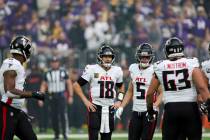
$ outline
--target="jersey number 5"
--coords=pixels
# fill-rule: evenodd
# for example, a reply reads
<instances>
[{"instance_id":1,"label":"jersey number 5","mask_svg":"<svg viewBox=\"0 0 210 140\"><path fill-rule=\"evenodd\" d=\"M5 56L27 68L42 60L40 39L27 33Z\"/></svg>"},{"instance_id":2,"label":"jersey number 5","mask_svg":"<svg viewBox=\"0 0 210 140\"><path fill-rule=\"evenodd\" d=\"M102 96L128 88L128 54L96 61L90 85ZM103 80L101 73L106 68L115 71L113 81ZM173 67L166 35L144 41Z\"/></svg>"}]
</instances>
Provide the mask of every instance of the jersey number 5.
<instances>
[{"instance_id":1,"label":"jersey number 5","mask_svg":"<svg viewBox=\"0 0 210 140\"><path fill-rule=\"evenodd\" d=\"M164 87L166 91L174 91L181 90L189 88L191 88L191 84L189 80L188 79L189 76L188 69L180 69L182 70L168 71L163 71L163 81ZM179 86L176 85L176 81L173 79L177 79L178 76L183 77L180 79L178 79L178 82Z\"/></svg>"},{"instance_id":2,"label":"jersey number 5","mask_svg":"<svg viewBox=\"0 0 210 140\"><path fill-rule=\"evenodd\" d=\"M100 98L113 98L114 96L114 90L113 92L114 86L114 82L112 81L98 81L98 82L100 85Z\"/></svg>"},{"instance_id":3,"label":"jersey number 5","mask_svg":"<svg viewBox=\"0 0 210 140\"><path fill-rule=\"evenodd\" d=\"M140 96L136 96L137 99L145 99L145 89L141 89L141 86L146 84L144 83L136 82L136 91L139 92L140 92Z\"/></svg>"}]
</instances>

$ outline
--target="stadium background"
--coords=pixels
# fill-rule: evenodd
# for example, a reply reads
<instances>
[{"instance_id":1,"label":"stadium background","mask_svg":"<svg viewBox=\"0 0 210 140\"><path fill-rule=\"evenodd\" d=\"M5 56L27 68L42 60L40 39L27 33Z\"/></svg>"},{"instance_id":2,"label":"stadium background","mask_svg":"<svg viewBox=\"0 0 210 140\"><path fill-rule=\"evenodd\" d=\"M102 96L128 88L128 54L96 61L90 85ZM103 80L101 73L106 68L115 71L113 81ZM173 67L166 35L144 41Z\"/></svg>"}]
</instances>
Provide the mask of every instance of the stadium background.
<instances>
[{"instance_id":1,"label":"stadium background","mask_svg":"<svg viewBox=\"0 0 210 140\"><path fill-rule=\"evenodd\" d=\"M33 63L37 63L41 71L46 71L51 57L55 55L60 56L62 61L63 66L69 69L71 78L74 82L82 71L85 65L96 62L96 51L100 43L104 41L110 42L115 50L117 55L116 64L121 66L124 72L125 85L129 82L128 73L128 68L130 64L135 62L134 52L137 46L143 42L148 42L153 45L155 54L155 61L164 59L163 43L169 38L175 36L180 37L184 42L186 55L190 57L195 56L199 58L200 62L209 58L207 48L210 41L210 7L210 0L0 0L0 63L8 55L7 51L9 46L9 43L13 36L21 34L25 35L31 38L35 47L35 54L31 60L33 60L27 66L29 74L31 70L30 67ZM86 111L84 106L79 98L75 95L73 104L69 106L68 110L69 118L69 125L75 133L84 133L86 126ZM116 130L126 130L128 126L131 104L125 110L122 121L118 121L116 125ZM46 123L48 129L51 125L46 112ZM37 126L36 118L33 126ZM160 126L158 122L158 130Z\"/></svg>"}]
</instances>

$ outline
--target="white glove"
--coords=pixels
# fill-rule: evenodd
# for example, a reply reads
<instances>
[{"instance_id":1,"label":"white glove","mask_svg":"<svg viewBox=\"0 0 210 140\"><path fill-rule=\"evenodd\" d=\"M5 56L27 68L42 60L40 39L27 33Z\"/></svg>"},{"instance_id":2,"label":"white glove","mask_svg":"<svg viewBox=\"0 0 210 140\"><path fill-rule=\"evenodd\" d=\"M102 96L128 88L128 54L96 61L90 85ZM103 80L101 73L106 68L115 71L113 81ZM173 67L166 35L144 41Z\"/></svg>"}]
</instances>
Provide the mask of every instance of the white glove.
<instances>
[{"instance_id":1,"label":"white glove","mask_svg":"<svg viewBox=\"0 0 210 140\"><path fill-rule=\"evenodd\" d=\"M123 107L119 107L117 111L116 110L116 114L115 114L118 119L121 119L121 116L123 112Z\"/></svg>"}]
</instances>

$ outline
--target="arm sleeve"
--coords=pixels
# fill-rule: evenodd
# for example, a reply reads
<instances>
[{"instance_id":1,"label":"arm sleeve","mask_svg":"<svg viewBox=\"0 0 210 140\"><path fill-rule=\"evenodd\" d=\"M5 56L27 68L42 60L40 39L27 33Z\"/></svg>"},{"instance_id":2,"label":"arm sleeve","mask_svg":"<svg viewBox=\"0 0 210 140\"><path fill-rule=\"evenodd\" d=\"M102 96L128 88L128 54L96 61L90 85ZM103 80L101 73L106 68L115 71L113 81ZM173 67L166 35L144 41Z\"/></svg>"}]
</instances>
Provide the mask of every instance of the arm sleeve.
<instances>
[{"instance_id":1,"label":"arm sleeve","mask_svg":"<svg viewBox=\"0 0 210 140\"><path fill-rule=\"evenodd\" d=\"M78 78L77 83L81 86L85 85L85 84L89 82L87 81L81 77L79 77L79 80Z\"/></svg>"},{"instance_id":2,"label":"arm sleeve","mask_svg":"<svg viewBox=\"0 0 210 140\"><path fill-rule=\"evenodd\" d=\"M122 83L116 83L116 85L118 88L122 86L123 85L123 81Z\"/></svg>"}]
</instances>

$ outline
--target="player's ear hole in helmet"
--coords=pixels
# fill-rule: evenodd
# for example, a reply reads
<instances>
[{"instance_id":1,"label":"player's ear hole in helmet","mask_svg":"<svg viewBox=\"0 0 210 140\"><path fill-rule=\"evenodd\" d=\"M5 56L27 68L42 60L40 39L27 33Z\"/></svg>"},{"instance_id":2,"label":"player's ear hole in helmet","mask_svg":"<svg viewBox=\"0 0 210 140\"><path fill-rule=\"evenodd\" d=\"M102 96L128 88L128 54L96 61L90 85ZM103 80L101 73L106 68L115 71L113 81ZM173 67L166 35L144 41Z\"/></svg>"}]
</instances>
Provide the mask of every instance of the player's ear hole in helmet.
<instances>
[{"instance_id":1,"label":"player's ear hole in helmet","mask_svg":"<svg viewBox=\"0 0 210 140\"><path fill-rule=\"evenodd\" d=\"M115 60L115 53L113 49L110 45L106 43L102 43L100 47L97 52L97 60L98 64L102 65L106 67L111 67L112 63L113 64ZM111 62L108 63L103 61L103 56L111 56L112 58Z\"/></svg>"},{"instance_id":2,"label":"player's ear hole in helmet","mask_svg":"<svg viewBox=\"0 0 210 140\"><path fill-rule=\"evenodd\" d=\"M10 46L10 53L13 54L18 54L22 55L25 59L26 61L29 60L30 57L33 51L32 44L30 40L31 39L29 39L25 36L17 36L11 41Z\"/></svg>"},{"instance_id":3,"label":"player's ear hole in helmet","mask_svg":"<svg viewBox=\"0 0 210 140\"><path fill-rule=\"evenodd\" d=\"M165 54L167 59L175 59L179 58L184 57L184 45L182 41L178 38L177 37L173 37L169 39L168 39L165 44Z\"/></svg>"},{"instance_id":4,"label":"player's ear hole in helmet","mask_svg":"<svg viewBox=\"0 0 210 140\"><path fill-rule=\"evenodd\" d=\"M145 68L149 66L152 62L154 58L154 55L152 47L149 43L143 43L139 45L136 50L135 57L137 61L140 65L140 67ZM144 59L146 58L147 60Z\"/></svg>"}]
</instances>

